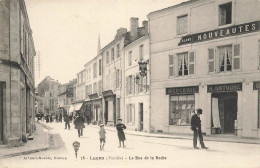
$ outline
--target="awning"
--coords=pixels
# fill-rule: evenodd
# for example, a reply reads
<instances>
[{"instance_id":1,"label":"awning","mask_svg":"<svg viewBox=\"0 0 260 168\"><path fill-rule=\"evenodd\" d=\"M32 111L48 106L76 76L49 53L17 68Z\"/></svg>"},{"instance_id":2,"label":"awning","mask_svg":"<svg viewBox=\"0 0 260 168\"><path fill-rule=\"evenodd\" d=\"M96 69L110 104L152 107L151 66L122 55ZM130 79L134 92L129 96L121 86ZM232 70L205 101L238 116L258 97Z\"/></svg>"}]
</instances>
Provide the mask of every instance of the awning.
<instances>
[{"instance_id":1,"label":"awning","mask_svg":"<svg viewBox=\"0 0 260 168\"><path fill-rule=\"evenodd\" d=\"M70 113L74 111L74 106L72 104L69 109L69 113Z\"/></svg>"},{"instance_id":2,"label":"awning","mask_svg":"<svg viewBox=\"0 0 260 168\"><path fill-rule=\"evenodd\" d=\"M76 103L78 104L74 104L74 111L79 111L81 108L83 103Z\"/></svg>"}]
</instances>

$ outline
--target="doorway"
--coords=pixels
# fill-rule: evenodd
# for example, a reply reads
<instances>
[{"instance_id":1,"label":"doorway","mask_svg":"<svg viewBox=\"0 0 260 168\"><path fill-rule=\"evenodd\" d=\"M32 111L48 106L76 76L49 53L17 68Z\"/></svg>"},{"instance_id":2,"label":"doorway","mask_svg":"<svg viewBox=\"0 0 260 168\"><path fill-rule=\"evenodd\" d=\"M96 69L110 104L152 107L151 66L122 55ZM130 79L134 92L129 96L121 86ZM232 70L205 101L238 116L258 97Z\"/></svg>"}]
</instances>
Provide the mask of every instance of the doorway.
<instances>
[{"instance_id":1,"label":"doorway","mask_svg":"<svg viewBox=\"0 0 260 168\"><path fill-rule=\"evenodd\" d=\"M139 103L139 108L140 122L140 129L138 130L143 131L143 103Z\"/></svg>"},{"instance_id":2,"label":"doorway","mask_svg":"<svg viewBox=\"0 0 260 168\"><path fill-rule=\"evenodd\" d=\"M225 92L223 93L213 93L212 96L212 127L219 129L220 129L220 132L218 133L227 134L235 134L235 128L234 126L237 119L237 93L235 92Z\"/></svg>"},{"instance_id":3,"label":"doorway","mask_svg":"<svg viewBox=\"0 0 260 168\"><path fill-rule=\"evenodd\" d=\"M105 124L107 124L108 120L108 101L105 101L105 115L104 113Z\"/></svg>"}]
</instances>

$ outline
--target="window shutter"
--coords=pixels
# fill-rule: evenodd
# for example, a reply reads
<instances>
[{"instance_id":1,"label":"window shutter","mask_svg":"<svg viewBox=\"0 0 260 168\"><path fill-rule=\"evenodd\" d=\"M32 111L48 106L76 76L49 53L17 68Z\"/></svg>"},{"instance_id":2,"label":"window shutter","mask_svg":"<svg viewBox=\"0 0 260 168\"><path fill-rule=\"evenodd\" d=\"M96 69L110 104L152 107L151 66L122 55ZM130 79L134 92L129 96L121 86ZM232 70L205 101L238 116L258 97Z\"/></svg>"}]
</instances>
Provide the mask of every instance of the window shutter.
<instances>
[{"instance_id":1,"label":"window shutter","mask_svg":"<svg viewBox=\"0 0 260 168\"><path fill-rule=\"evenodd\" d=\"M259 65L258 69L260 70L260 39L258 42L258 55L259 59L258 62L259 60Z\"/></svg>"},{"instance_id":2,"label":"window shutter","mask_svg":"<svg viewBox=\"0 0 260 168\"><path fill-rule=\"evenodd\" d=\"M241 44L234 44L233 47L233 63L232 67L233 65L233 70L240 70L241 64L240 66L241 62L240 60L241 58Z\"/></svg>"},{"instance_id":3,"label":"window shutter","mask_svg":"<svg viewBox=\"0 0 260 168\"><path fill-rule=\"evenodd\" d=\"M24 42L24 33L23 35L24 31L24 26L23 28L24 23L24 19L22 13L21 15L20 18L21 16L20 30L21 34L20 35L20 39L21 37L20 42L21 42L20 47L21 54L23 54L23 46L24 48L23 44L24 46L23 40Z\"/></svg>"},{"instance_id":4,"label":"window shutter","mask_svg":"<svg viewBox=\"0 0 260 168\"><path fill-rule=\"evenodd\" d=\"M132 75L132 94L135 94L135 75Z\"/></svg>"},{"instance_id":5,"label":"window shutter","mask_svg":"<svg viewBox=\"0 0 260 168\"><path fill-rule=\"evenodd\" d=\"M119 73L119 87L121 87L122 83L122 70L120 68Z\"/></svg>"},{"instance_id":6,"label":"window shutter","mask_svg":"<svg viewBox=\"0 0 260 168\"><path fill-rule=\"evenodd\" d=\"M127 109L127 123L129 123L129 116L130 118L129 109L129 105L128 103L126 107Z\"/></svg>"},{"instance_id":7,"label":"window shutter","mask_svg":"<svg viewBox=\"0 0 260 168\"><path fill-rule=\"evenodd\" d=\"M209 48L208 51L208 67L209 65L208 69L209 67L208 72L210 73L214 73L215 71L215 52L214 48Z\"/></svg>"},{"instance_id":8,"label":"window shutter","mask_svg":"<svg viewBox=\"0 0 260 168\"><path fill-rule=\"evenodd\" d=\"M189 75L194 75L195 73L195 51L191 51L190 53L189 51L188 64L189 62L188 66L189 64L189 70L188 68Z\"/></svg>"},{"instance_id":9,"label":"window shutter","mask_svg":"<svg viewBox=\"0 0 260 168\"><path fill-rule=\"evenodd\" d=\"M132 113L132 122L134 125L135 121L135 104L132 104L132 111L131 109Z\"/></svg>"},{"instance_id":10,"label":"window shutter","mask_svg":"<svg viewBox=\"0 0 260 168\"><path fill-rule=\"evenodd\" d=\"M113 75L113 88L116 88L116 70L114 70Z\"/></svg>"},{"instance_id":11,"label":"window shutter","mask_svg":"<svg viewBox=\"0 0 260 168\"><path fill-rule=\"evenodd\" d=\"M125 94L128 95L128 83L129 77L127 76L126 78L125 89L125 91L126 89Z\"/></svg>"},{"instance_id":12,"label":"window shutter","mask_svg":"<svg viewBox=\"0 0 260 168\"><path fill-rule=\"evenodd\" d=\"M138 95L139 92L139 84L140 82L137 84L135 81L135 86L136 86L135 90ZM140 76L139 73L136 73L136 78L138 75L139 79L140 81Z\"/></svg>"},{"instance_id":13,"label":"window shutter","mask_svg":"<svg viewBox=\"0 0 260 168\"><path fill-rule=\"evenodd\" d=\"M172 77L174 76L174 55L169 55L169 76Z\"/></svg>"}]
</instances>

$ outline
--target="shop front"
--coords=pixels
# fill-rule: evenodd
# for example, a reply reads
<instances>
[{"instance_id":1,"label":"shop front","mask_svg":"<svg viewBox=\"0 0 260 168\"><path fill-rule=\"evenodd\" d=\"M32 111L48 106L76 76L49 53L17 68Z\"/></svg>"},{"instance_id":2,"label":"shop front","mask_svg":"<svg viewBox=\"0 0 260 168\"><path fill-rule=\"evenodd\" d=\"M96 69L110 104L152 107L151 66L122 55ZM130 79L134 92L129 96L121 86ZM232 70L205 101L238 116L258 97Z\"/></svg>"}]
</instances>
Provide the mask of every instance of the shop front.
<instances>
[{"instance_id":1,"label":"shop front","mask_svg":"<svg viewBox=\"0 0 260 168\"><path fill-rule=\"evenodd\" d=\"M102 98L99 97L97 93L89 95L89 99L91 100L91 107L88 107L89 111L92 111L91 120L92 124L99 125L101 123L103 123L103 117L102 102Z\"/></svg>"},{"instance_id":2,"label":"shop front","mask_svg":"<svg viewBox=\"0 0 260 168\"><path fill-rule=\"evenodd\" d=\"M104 120L106 125L109 126L115 126L116 124L116 95L110 90L102 92L104 99Z\"/></svg>"},{"instance_id":3,"label":"shop front","mask_svg":"<svg viewBox=\"0 0 260 168\"><path fill-rule=\"evenodd\" d=\"M166 88L166 94L169 95L169 132L177 132L181 133L186 132L190 132L191 117L194 113L195 107L195 94L200 92L199 91L199 87L197 86L192 86L188 87L184 87Z\"/></svg>"},{"instance_id":4,"label":"shop front","mask_svg":"<svg viewBox=\"0 0 260 168\"><path fill-rule=\"evenodd\" d=\"M238 104L238 91L242 91L242 83L234 83L232 84L208 85L207 88L207 92L212 94L211 95L211 133L214 134L237 134Z\"/></svg>"}]
</instances>

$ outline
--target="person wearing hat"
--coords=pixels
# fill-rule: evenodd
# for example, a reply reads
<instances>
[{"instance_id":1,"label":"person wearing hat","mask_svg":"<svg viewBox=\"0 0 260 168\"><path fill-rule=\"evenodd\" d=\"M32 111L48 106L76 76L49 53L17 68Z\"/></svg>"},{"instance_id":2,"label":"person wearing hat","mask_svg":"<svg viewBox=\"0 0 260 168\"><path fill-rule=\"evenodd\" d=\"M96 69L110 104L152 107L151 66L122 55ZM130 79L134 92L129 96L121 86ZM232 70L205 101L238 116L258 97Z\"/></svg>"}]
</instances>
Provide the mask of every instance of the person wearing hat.
<instances>
[{"instance_id":1,"label":"person wearing hat","mask_svg":"<svg viewBox=\"0 0 260 168\"><path fill-rule=\"evenodd\" d=\"M83 136L83 128L85 128L84 122L84 118L79 114L81 113L77 113L77 116L74 121L75 129L79 130L78 131L78 137Z\"/></svg>"},{"instance_id":2,"label":"person wearing hat","mask_svg":"<svg viewBox=\"0 0 260 168\"><path fill-rule=\"evenodd\" d=\"M102 124L101 123L99 132L100 142L100 151L103 150L104 150L104 146L106 142L106 134L105 136L106 132L104 128L104 124Z\"/></svg>"},{"instance_id":3,"label":"person wearing hat","mask_svg":"<svg viewBox=\"0 0 260 168\"><path fill-rule=\"evenodd\" d=\"M126 140L125 135L123 130L127 128L126 127L123 123L122 125L122 120L120 117L118 120L118 125L117 123L116 128L118 133L119 143L119 149L121 146L121 141L124 149L125 148L124 141Z\"/></svg>"},{"instance_id":4,"label":"person wearing hat","mask_svg":"<svg viewBox=\"0 0 260 168\"><path fill-rule=\"evenodd\" d=\"M193 145L194 149L200 149L197 146L197 136L199 136L201 147L203 149L208 149L205 145L203 141L203 138L201 128L201 124L200 115L202 114L202 110L203 109L199 108L197 110L196 108L196 113L192 115L191 122L191 129L193 132Z\"/></svg>"}]
</instances>

